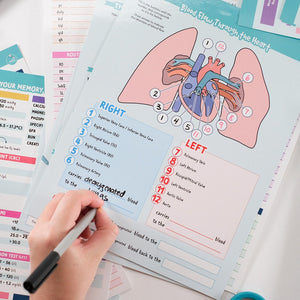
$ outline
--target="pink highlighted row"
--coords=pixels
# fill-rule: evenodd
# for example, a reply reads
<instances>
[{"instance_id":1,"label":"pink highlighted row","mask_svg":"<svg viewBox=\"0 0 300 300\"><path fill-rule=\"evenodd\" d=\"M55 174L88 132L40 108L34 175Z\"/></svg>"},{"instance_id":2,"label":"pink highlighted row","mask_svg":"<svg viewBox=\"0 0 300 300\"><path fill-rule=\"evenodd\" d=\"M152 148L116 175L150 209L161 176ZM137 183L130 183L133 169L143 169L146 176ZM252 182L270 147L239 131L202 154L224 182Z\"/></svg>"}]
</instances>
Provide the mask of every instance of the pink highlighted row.
<instances>
[{"instance_id":1,"label":"pink highlighted row","mask_svg":"<svg viewBox=\"0 0 300 300\"><path fill-rule=\"evenodd\" d=\"M16 260L21 261L29 262L30 260L30 256L26 254L10 252L2 251L0 251L0 258Z\"/></svg>"},{"instance_id":2,"label":"pink highlighted row","mask_svg":"<svg viewBox=\"0 0 300 300\"><path fill-rule=\"evenodd\" d=\"M0 153L0 160L12 161L20 163L35 164L36 162L36 158L32 157L23 156L10 154L4 153Z\"/></svg>"},{"instance_id":3,"label":"pink highlighted row","mask_svg":"<svg viewBox=\"0 0 300 300\"><path fill-rule=\"evenodd\" d=\"M65 51L63 52L53 52L52 55L53 58L79 58L80 52L81 51Z\"/></svg>"},{"instance_id":4,"label":"pink highlighted row","mask_svg":"<svg viewBox=\"0 0 300 300\"><path fill-rule=\"evenodd\" d=\"M21 212L13 211L8 210L0 209L0 217L6 217L19 219L21 214Z\"/></svg>"},{"instance_id":5,"label":"pink highlighted row","mask_svg":"<svg viewBox=\"0 0 300 300\"><path fill-rule=\"evenodd\" d=\"M3 300L9 299L9 293L5 292L1 292L0 290L0 299L5 299Z\"/></svg>"}]
</instances>

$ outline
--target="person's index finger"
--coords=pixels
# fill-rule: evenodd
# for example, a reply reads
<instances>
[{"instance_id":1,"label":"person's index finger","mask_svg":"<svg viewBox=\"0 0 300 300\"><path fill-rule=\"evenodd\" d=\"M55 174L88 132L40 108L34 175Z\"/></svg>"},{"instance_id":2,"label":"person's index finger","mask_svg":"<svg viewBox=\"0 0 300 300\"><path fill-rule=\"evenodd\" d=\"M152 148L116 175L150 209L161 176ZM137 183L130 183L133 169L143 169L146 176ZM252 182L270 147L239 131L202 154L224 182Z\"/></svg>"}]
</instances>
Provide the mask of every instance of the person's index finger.
<instances>
[{"instance_id":1,"label":"person's index finger","mask_svg":"<svg viewBox=\"0 0 300 300\"><path fill-rule=\"evenodd\" d=\"M84 245L88 254L91 258L93 257L100 261L105 254L109 249L114 242L119 232L119 229L117 225L113 223L103 208L97 210L95 223L96 229L88 240Z\"/></svg>"},{"instance_id":2,"label":"person's index finger","mask_svg":"<svg viewBox=\"0 0 300 300\"><path fill-rule=\"evenodd\" d=\"M90 207L97 208L102 206L104 202L94 193L90 191L86 190L79 190L75 191L70 191L66 192L57 206L53 214L50 222L51 222L52 229L56 230L57 234L65 234L75 225L78 218L82 209L86 207Z\"/></svg>"}]
</instances>

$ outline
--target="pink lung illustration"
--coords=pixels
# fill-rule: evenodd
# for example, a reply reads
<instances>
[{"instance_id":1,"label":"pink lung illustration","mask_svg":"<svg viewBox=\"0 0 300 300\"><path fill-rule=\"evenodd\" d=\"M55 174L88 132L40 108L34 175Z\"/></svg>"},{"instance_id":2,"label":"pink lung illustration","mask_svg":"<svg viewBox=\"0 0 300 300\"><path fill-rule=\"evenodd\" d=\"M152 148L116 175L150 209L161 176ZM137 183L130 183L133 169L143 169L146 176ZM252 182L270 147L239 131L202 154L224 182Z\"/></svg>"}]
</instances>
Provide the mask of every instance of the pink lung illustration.
<instances>
[{"instance_id":1,"label":"pink lung illustration","mask_svg":"<svg viewBox=\"0 0 300 300\"><path fill-rule=\"evenodd\" d=\"M162 41L151 49L134 71L118 98L119 102L151 105L159 105L160 109L154 109L158 112L170 110L175 119L186 111L192 116L191 120L196 120L197 124L213 124L221 135L237 141L250 148L255 147L260 125L267 113L270 105L268 92L259 60L251 49L243 48L236 54L234 63L229 75L225 76L222 72L225 65L219 58L208 57L203 53L199 53L196 59L192 61L191 56L197 37L197 30L193 28L188 28L173 34ZM203 134L207 135L207 126L203 126ZM191 137L196 138L200 135L198 134Z\"/></svg>"},{"instance_id":2,"label":"pink lung illustration","mask_svg":"<svg viewBox=\"0 0 300 300\"><path fill-rule=\"evenodd\" d=\"M180 54L183 57L190 57L197 37L197 30L194 28L189 28L178 32L170 36L161 42L150 51L145 57L136 69L127 83L120 95L118 99L120 102L145 104L152 105L156 102L155 96L151 95L151 91L155 90L164 91L160 96L159 101L164 104L164 109L169 109L172 100L175 96L178 90L174 89L166 89L171 86L169 82L164 83L162 79L162 71L170 59Z\"/></svg>"},{"instance_id":3,"label":"pink lung illustration","mask_svg":"<svg viewBox=\"0 0 300 300\"><path fill-rule=\"evenodd\" d=\"M226 120L227 118L227 125L225 130L219 130L219 133L225 136L238 141L243 144L251 148L255 146L257 139L258 131L261 123L268 111L270 106L269 95L264 79L262 70L258 59L253 51L247 48L243 48L237 53L234 64L230 73L229 78L238 78L243 79L243 91L244 95L243 104L243 108L236 112L235 113L237 118L236 122L231 123L230 118L228 120L228 111L232 111L225 100L224 103L225 108L222 109L221 119Z\"/></svg>"}]
</instances>

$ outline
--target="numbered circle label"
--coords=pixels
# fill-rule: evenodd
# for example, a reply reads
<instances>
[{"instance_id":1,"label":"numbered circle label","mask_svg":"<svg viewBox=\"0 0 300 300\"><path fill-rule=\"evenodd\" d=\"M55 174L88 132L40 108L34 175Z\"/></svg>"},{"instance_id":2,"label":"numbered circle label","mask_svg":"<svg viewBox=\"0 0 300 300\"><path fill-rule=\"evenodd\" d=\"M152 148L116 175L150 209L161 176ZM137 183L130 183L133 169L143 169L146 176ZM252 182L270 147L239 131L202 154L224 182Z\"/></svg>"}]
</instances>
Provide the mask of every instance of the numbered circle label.
<instances>
[{"instance_id":1,"label":"numbered circle label","mask_svg":"<svg viewBox=\"0 0 300 300\"><path fill-rule=\"evenodd\" d=\"M164 171L166 175L170 175L169 176L173 174L174 173L174 169L170 166L166 166L168 167L165 167Z\"/></svg>"},{"instance_id":2,"label":"numbered circle label","mask_svg":"<svg viewBox=\"0 0 300 300\"><path fill-rule=\"evenodd\" d=\"M78 132L79 136L85 136L87 133L88 132L86 128L84 127L80 127L82 128L79 128Z\"/></svg>"},{"instance_id":3,"label":"numbered circle label","mask_svg":"<svg viewBox=\"0 0 300 300\"><path fill-rule=\"evenodd\" d=\"M77 155L79 151L78 147L74 146L72 146L69 150L72 155Z\"/></svg>"},{"instance_id":4,"label":"numbered circle label","mask_svg":"<svg viewBox=\"0 0 300 300\"><path fill-rule=\"evenodd\" d=\"M156 189L156 193L161 195L165 193L165 186L163 185L157 185L155 191Z\"/></svg>"},{"instance_id":5,"label":"numbered circle label","mask_svg":"<svg viewBox=\"0 0 300 300\"><path fill-rule=\"evenodd\" d=\"M163 113L160 113L157 118L158 122L162 124L166 123L168 121L168 117L167 114Z\"/></svg>"},{"instance_id":6,"label":"numbered circle label","mask_svg":"<svg viewBox=\"0 0 300 300\"><path fill-rule=\"evenodd\" d=\"M172 153L174 156L178 156L177 157L182 155L183 151L180 147L175 147L176 148L173 148Z\"/></svg>"},{"instance_id":7,"label":"numbered circle label","mask_svg":"<svg viewBox=\"0 0 300 300\"><path fill-rule=\"evenodd\" d=\"M82 122L82 125L87 126L85 127L90 127L92 124L91 119L89 118L84 118Z\"/></svg>"},{"instance_id":8,"label":"numbered circle label","mask_svg":"<svg viewBox=\"0 0 300 300\"><path fill-rule=\"evenodd\" d=\"M209 38L207 38L203 40L202 44L205 49L211 49L213 46L213 41Z\"/></svg>"},{"instance_id":9,"label":"numbered circle label","mask_svg":"<svg viewBox=\"0 0 300 300\"><path fill-rule=\"evenodd\" d=\"M176 127L180 126L182 123L182 118L179 116L173 116L171 120L172 125Z\"/></svg>"},{"instance_id":10,"label":"numbered circle label","mask_svg":"<svg viewBox=\"0 0 300 300\"><path fill-rule=\"evenodd\" d=\"M174 166L176 166L178 162L178 158L174 156L175 157L170 157L168 163L169 161L169 165Z\"/></svg>"},{"instance_id":11,"label":"numbered circle label","mask_svg":"<svg viewBox=\"0 0 300 300\"><path fill-rule=\"evenodd\" d=\"M211 135L213 132L213 127L209 124L207 124L203 126L203 133L206 135Z\"/></svg>"},{"instance_id":12,"label":"numbered circle label","mask_svg":"<svg viewBox=\"0 0 300 300\"><path fill-rule=\"evenodd\" d=\"M150 95L153 99L158 99L160 97L161 93L161 91L159 89L155 88L153 88L152 90L151 88Z\"/></svg>"},{"instance_id":13,"label":"numbered circle label","mask_svg":"<svg viewBox=\"0 0 300 300\"><path fill-rule=\"evenodd\" d=\"M65 158L65 162L68 166L69 165L73 164L75 159L74 158L73 156L68 156Z\"/></svg>"},{"instance_id":14,"label":"numbered circle label","mask_svg":"<svg viewBox=\"0 0 300 300\"><path fill-rule=\"evenodd\" d=\"M160 182L165 185L168 185L170 182L170 178L167 176L161 176L160 178Z\"/></svg>"},{"instance_id":15,"label":"numbered circle label","mask_svg":"<svg viewBox=\"0 0 300 300\"><path fill-rule=\"evenodd\" d=\"M233 113L229 113L227 116L227 121L230 123L235 123L237 120L238 119L236 114L232 112Z\"/></svg>"},{"instance_id":16,"label":"numbered circle label","mask_svg":"<svg viewBox=\"0 0 300 300\"><path fill-rule=\"evenodd\" d=\"M245 107L242 109L242 113L244 117L251 117L253 113L253 111L251 107Z\"/></svg>"},{"instance_id":17,"label":"numbered circle label","mask_svg":"<svg viewBox=\"0 0 300 300\"><path fill-rule=\"evenodd\" d=\"M87 116L91 118L94 117L95 117L96 113L96 109L92 108L88 110L86 114L87 114Z\"/></svg>"},{"instance_id":18,"label":"numbered circle label","mask_svg":"<svg viewBox=\"0 0 300 300\"><path fill-rule=\"evenodd\" d=\"M193 129L193 123L189 121L188 121L184 123L183 126L184 131L189 132L191 132Z\"/></svg>"},{"instance_id":19,"label":"numbered circle label","mask_svg":"<svg viewBox=\"0 0 300 300\"><path fill-rule=\"evenodd\" d=\"M243 74L243 81L247 83L249 83L253 81L253 77L254 78L252 73L248 72L247 72Z\"/></svg>"},{"instance_id":20,"label":"numbered circle label","mask_svg":"<svg viewBox=\"0 0 300 300\"><path fill-rule=\"evenodd\" d=\"M158 101L154 103L153 106L154 111L159 112L161 112L162 111L164 107L163 103L162 103Z\"/></svg>"},{"instance_id":21,"label":"numbered circle label","mask_svg":"<svg viewBox=\"0 0 300 300\"><path fill-rule=\"evenodd\" d=\"M156 194L152 195L152 202L155 204L159 204L161 201L161 196Z\"/></svg>"},{"instance_id":22,"label":"numbered circle label","mask_svg":"<svg viewBox=\"0 0 300 300\"><path fill-rule=\"evenodd\" d=\"M216 49L218 52L222 52L226 50L227 47L225 42L221 41L220 41L216 43Z\"/></svg>"},{"instance_id":23,"label":"numbered circle label","mask_svg":"<svg viewBox=\"0 0 300 300\"><path fill-rule=\"evenodd\" d=\"M217 123L217 129L221 131L225 130L227 127L227 122L223 120L219 120Z\"/></svg>"},{"instance_id":24,"label":"numbered circle label","mask_svg":"<svg viewBox=\"0 0 300 300\"><path fill-rule=\"evenodd\" d=\"M83 144L83 139L80 137L75 137L73 141L74 145L79 146Z\"/></svg>"},{"instance_id":25,"label":"numbered circle label","mask_svg":"<svg viewBox=\"0 0 300 300\"><path fill-rule=\"evenodd\" d=\"M201 139L202 135L202 132L200 130L196 129L197 130L193 130L192 135L191 135L194 140L198 140Z\"/></svg>"}]
</instances>

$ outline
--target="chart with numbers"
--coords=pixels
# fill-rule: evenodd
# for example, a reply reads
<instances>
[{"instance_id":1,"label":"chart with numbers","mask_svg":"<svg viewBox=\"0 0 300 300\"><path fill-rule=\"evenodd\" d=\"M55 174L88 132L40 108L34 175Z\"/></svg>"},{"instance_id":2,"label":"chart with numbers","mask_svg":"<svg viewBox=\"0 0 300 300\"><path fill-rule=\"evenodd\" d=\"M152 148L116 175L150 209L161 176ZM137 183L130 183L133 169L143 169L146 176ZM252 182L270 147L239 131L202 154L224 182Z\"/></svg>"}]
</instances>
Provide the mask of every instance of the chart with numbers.
<instances>
[{"instance_id":1,"label":"chart with numbers","mask_svg":"<svg viewBox=\"0 0 300 300\"><path fill-rule=\"evenodd\" d=\"M284 102L285 92L281 86L286 74L296 74L299 67L299 61L293 60L276 50L277 44L270 39L264 40L265 34L255 36L256 43L252 42L253 31L236 26L234 22L238 15L238 8L219 1L220 10L228 10L228 17L219 15L213 5L201 5L202 1L192 4L179 4L175 1L136 1L125 4L114 24L95 62L93 74L82 90L76 105L64 127L50 163L26 206L21 218L25 229L30 230L45 205L40 199L50 198L53 193L81 188L92 190L105 200L105 209L120 229L120 234L111 249L112 253L217 299L223 291L260 206L288 139L299 118L299 103L291 96L288 106ZM286 64L282 64L280 75L274 75L275 61L285 60ZM297 89L296 81L284 81L286 90ZM141 44L140 37L147 37Z\"/></svg>"}]
</instances>

